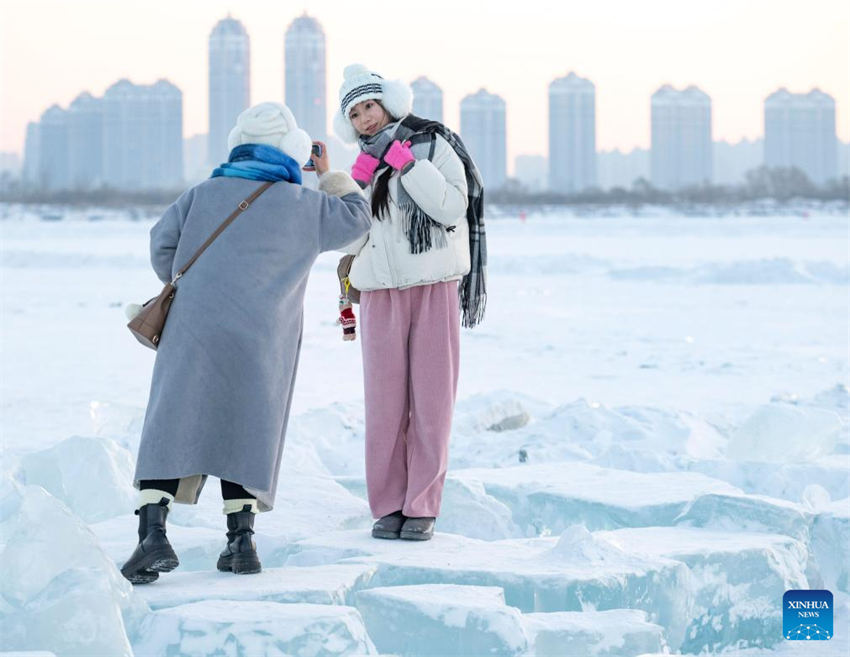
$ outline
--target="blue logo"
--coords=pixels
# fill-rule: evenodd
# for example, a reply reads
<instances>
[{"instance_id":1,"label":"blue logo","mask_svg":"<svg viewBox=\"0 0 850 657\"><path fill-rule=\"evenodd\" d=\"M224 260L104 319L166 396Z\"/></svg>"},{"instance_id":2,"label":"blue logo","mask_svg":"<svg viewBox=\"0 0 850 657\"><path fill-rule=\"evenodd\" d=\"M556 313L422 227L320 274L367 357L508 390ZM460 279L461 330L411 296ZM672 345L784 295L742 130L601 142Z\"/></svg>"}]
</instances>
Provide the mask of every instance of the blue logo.
<instances>
[{"instance_id":1,"label":"blue logo","mask_svg":"<svg viewBox=\"0 0 850 657\"><path fill-rule=\"evenodd\" d=\"M788 640L812 641L817 640L830 640L833 635L833 596L831 592L826 590L788 590L783 597L783 636Z\"/></svg>"}]
</instances>

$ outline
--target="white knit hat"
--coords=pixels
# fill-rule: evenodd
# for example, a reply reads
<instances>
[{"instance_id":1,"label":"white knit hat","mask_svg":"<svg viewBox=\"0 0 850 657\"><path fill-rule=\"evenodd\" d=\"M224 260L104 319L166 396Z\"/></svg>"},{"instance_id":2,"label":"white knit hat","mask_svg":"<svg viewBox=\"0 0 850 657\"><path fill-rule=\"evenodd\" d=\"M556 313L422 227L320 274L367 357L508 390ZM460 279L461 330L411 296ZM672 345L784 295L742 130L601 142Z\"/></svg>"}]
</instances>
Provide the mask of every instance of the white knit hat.
<instances>
[{"instance_id":1,"label":"white knit hat","mask_svg":"<svg viewBox=\"0 0 850 657\"><path fill-rule=\"evenodd\" d=\"M352 143L357 141L358 135L349 118L349 112L353 106L367 99L377 99L388 113L395 119L399 119L410 113L412 105L412 91L408 84L400 80L386 80L376 73L370 71L362 64L351 64L344 69L344 80L339 91L340 106L335 114L333 123L336 134L345 142Z\"/></svg>"},{"instance_id":2,"label":"white knit hat","mask_svg":"<svg viewBox=\"0 0 850 657\"><path fill-rule=\"evenodd\" d=\"M272 102L264 102L244 110L237 118L236 125L228 135L228 149L231 150L238 145L252 143L269 145L279 149L294 159L300 166L309 160L312 143L310 136L302 129L298 128L294 115L284 104Z\"/></svg>"}]
</instances>

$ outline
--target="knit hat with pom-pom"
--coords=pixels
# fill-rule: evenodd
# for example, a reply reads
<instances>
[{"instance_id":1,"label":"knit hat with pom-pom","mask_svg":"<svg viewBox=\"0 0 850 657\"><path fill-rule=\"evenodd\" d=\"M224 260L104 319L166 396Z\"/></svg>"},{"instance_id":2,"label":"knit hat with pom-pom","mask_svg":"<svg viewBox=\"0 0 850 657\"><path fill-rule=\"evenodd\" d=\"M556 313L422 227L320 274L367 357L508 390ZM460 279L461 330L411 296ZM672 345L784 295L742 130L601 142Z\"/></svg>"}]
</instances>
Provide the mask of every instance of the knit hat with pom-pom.
<instances>
[{"instance_id":1,"label":"knit hat with pom-pom","mask_svg":"<svg viewBox=\"0 0 850 657\"><path fill-rule=\"evenodd\" d=\"M358 136L349 118L350 109L364 100L373 99L379 100L386 111L396 120L410 113L412 105L412 92L410 86L400 80L386 80L376 73L370 71L362 64L351 64L344 69L344 79L339 91L339 108L334 117L334 131L345 142L352 143L356 141Z\"/></svg>"},{"instance_id":2,"label":"knit hat with pom-pom","mask_svg":"<svg viewBox=\"0 0 850 657\"><path fill-rule=\"evenodd\" d=\"M299 128L290 109L281 103L271 102L264 102L244 110L238 117L235 126L228 135L228 150L243 144L264 144L277 148L300 164L305 162L310 156L312 141L310 137L304 130Z\"/></svg>"}]
</instances>

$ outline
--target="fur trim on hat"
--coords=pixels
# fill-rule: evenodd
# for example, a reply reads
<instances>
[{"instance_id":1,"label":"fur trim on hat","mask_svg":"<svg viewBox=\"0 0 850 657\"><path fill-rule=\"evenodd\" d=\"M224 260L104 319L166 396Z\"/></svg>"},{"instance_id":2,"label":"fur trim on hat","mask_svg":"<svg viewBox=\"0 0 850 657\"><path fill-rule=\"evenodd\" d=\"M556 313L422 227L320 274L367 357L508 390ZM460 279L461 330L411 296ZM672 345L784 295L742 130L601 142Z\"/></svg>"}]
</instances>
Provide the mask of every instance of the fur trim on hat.
<instances>
[{"instance_id":1,"label":"fur trim on hat","mask_svg":"<svg viewBox=\"0 0 850 657\"><path fill-rule=\"evenodd\" d=\"M294 116L288 107L280 103L265 102L244 110L237 119L236 125L228 135L228 149L231 150L238 145L251 143L268 145L277 148L300 164L306 163L310 156L312 140L306 132L298 127Z\"/></svg>"},{"instance_id":2,"label":"fur trim on hat","mask_svg":"<svg viewBox=\"0 0 850 657\"><path fill-rule=\"evenodd\" d=\"M395 121L410 113L412 106L412 91L408 84L400 80L386 80L377 74L368 70L364 65L353 64L346 67L344 71L344 80L339 91L340 106L334 114L333 125L335 133L345 142L352 143L357 141L358 135L349 118L351 108L362 101L370 99L378 100Z\"/></svg>"}]
</instances>

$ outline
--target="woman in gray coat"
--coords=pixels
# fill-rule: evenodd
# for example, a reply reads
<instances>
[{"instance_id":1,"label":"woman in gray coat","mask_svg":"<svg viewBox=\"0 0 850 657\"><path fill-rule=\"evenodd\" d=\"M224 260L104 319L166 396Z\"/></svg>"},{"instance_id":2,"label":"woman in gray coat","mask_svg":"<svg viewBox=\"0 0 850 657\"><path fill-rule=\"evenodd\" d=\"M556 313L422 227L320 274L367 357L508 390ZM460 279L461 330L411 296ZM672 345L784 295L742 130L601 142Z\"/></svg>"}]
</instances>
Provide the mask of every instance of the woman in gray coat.
<instances>
[{"instance_id":1,"label":"woman in gray coat","mask_svg":"<svg viewBox=\"0 0 850 657\"><path fill-rule=\"evenodd\" d=\"M310 268L320 252L338 249L368 232L371 221L368 204L347 172L328 171L327 155L312 158L319 177L319 192L301 187L301 165L310 158L311 141L284 105L265 102L242 113L228 139L230 160L215 170L212 177L185 192L165 213L151 231L151 261L158 278L167 283L233 210L268 180L275 182L226 228L177 283L177 292L158 347L134 480L139 490L139 545L121 571L132 583L150 583L179 564L165 534L165 519L173 501L195 504L208 474L221 479L227 525L227 544L218 561L218 569L239 573L259 572L260 566L252 536L254 514L273 507L302 336L304 294Z\"/></svg>"}]
</instances>

